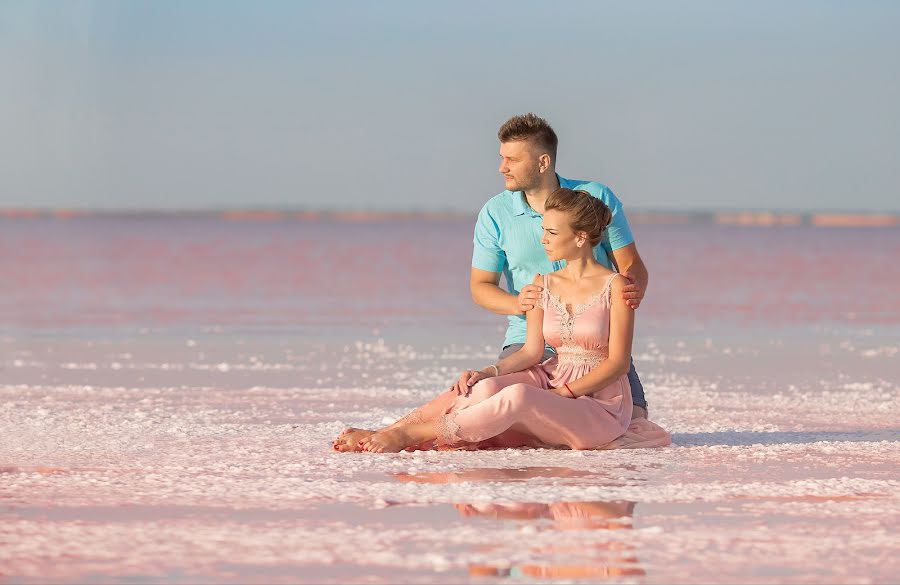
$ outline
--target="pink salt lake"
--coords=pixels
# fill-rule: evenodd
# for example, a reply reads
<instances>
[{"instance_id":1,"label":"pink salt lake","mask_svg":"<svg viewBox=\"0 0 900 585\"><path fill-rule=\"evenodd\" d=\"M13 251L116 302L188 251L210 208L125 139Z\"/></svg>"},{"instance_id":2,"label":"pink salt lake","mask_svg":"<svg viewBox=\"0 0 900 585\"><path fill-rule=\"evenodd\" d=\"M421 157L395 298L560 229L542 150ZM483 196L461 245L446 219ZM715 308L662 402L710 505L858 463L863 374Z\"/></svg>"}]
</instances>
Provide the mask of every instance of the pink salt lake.
<instances>
[{"instance_id":1,"label":"pink salt lake","mask_svg":"<svg viewBox=\"0 0 900 585\"><path fill-rule=\"evenodd\" d=\"M412 582L577 581L645 583L888 583L898 578L900 357L899 232L896 228L750 227L703 225L636 225L638 244L652 272L650 296L638 312L635 360L650 402L651 417L674 434L669 449L629 451L518 450L384 454L334 454L329 441L346 425L376 426L392 420L446 386L461 368L489 364L502 337L502 321L471 306L466 285L471 236L468 219L337 224L324 220L227 221L214 218L78 218L0 218L0 438L1 582Z\"/></svg>"}]
</instances>

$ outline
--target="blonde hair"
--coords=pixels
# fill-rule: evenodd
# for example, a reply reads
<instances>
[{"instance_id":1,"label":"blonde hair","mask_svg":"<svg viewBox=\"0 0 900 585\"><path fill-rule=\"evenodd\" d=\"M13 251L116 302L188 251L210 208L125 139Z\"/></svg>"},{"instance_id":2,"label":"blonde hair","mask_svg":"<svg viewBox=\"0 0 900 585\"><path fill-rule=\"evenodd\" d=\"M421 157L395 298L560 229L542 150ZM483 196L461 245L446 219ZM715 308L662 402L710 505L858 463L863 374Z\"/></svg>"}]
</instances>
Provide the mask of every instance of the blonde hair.
<instances>
[{"instance_id":1,"label":"blonde hair","mask_svg":"<svg viewBox=\"0 0 900 585\"><path fill-rule=\"evenodd\" d=\"M550 195L545 203L545 211L553 209L569 214L571 219L570 225L574 232L586 232L590 246L594 247L600 242L612 218L612 214L608 206L600 199L583 190L574 190L566 188L559 188Z\"/></svg>"}]
</instances>

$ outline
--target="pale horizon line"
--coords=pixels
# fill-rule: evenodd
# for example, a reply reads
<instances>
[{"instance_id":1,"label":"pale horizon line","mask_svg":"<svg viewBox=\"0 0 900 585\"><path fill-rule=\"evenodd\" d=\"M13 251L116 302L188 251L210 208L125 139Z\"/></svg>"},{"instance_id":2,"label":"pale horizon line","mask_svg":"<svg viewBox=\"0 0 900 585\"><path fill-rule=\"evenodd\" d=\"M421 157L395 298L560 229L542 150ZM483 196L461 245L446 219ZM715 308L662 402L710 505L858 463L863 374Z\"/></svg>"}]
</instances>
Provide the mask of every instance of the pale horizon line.
<instances>
[{"instance_id":1,"label":"pale horizon line","mask_svg":"<svg viewBox=\"0 0 900 585\"><path fill-rule=\"evenodd\" d=\"M0 220L56 219L61 220L92 218L196 218L229 221L315 221L320 220L341 222L374 223L389 221L409 221L474 220L476 212L453 210L392 210L346 209L319 210L285 207L261 207L232 207L188 209L68 208L0 207ZM821 210L705 209L689 209L681 210L637 207L628 209L629 222L639 225L715 224L722 225L774 227L805 226L846 227L900 227L900 211L844 210Z\"/></svg>"}]
</instances>

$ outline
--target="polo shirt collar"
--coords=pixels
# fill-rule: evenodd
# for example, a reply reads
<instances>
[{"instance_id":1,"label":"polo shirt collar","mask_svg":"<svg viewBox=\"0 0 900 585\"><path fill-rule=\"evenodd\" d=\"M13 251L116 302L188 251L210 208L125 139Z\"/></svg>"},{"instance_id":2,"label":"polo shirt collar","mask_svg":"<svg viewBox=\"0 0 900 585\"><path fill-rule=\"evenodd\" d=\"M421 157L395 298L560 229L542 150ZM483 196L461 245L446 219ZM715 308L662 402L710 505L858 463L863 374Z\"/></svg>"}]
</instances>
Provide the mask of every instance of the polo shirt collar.
<instances>
[{"instance_id":1,"label":"polo shirt collar","mask_svg":"<svg viewBox=\"0 0 900 585\"><path fill-rule=\"evenodd\" d=\"M528 213L535 217L539 215L530 207L525 199L524 191L511 192L512 199L513 215L519 216ZM557 179L561 187L567 186L568 180L556 173Z\"/></svg>"},{"instance_id":2,"label":"polo shirt collar","mask_svg":"<svg viewBox=\"0 0 900 585\"><path fill-rule=\"evenodd\" d=\"M513 192L510 192L512 197L512 206L514 215L519 216L523 215L527 213L534 214L534 210L528 205L523 191L517 191Z\"/></svg>"}]
</instances>

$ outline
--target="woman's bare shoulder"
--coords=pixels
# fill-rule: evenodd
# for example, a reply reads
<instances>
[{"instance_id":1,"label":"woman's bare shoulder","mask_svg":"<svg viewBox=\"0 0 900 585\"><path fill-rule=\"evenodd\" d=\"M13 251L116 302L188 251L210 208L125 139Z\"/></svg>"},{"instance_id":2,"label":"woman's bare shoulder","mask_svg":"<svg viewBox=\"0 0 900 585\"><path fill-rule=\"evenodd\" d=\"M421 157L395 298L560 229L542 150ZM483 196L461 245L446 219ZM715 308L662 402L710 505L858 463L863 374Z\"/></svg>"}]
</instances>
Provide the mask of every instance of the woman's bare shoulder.
<instances>
[{"instance_id":1,"label":"woman's bare shoulder","mask_svg":"<svg viewBox=\"0 0 900 585\"><path fill-rule=\"evenodd\" d=\"M631 282L625 277L618 273L615 273L610 283L610 293L615 302L621 301L624 305L623 288Z\"/></svg>"}]
</instances>

